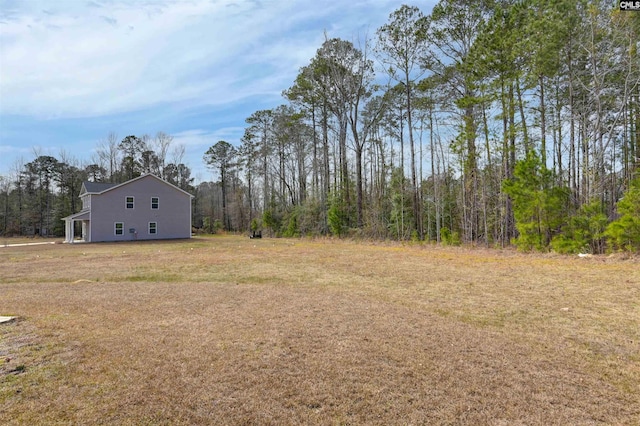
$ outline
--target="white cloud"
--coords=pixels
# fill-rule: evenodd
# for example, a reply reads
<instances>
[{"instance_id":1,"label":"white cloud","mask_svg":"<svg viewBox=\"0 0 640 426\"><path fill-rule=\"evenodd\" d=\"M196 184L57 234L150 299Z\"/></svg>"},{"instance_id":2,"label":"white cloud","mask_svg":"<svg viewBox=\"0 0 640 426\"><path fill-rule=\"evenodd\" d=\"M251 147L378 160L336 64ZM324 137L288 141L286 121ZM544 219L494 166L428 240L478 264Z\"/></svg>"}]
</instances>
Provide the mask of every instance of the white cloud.
<instances>
[{"instance_id":1,"label":"white cloud","mask_svg":"<svg viewBox=\"0 0 640 426\"><path fill-rule=\"evenodd\" d=\"M244 98L257 90L264 93L278 93L288 85L299 67L307 63L322 42L322 30L344 29L343 20L353 25L363 11L384 15L380 10L390 2L330 2L302 0L256 1L186 0L180 1L158 0L133 1L115 0L63 0L53 3L47 0L32 0L8 6L0 19L0 66L3 77L0 81L0 93L6 101L0 106L2 114L34 115L44 118L95 116L137 110L165 102L191 102L197 104L220 104ZM330 16L332 28L319 28L317 22ZM351 31L361 31L357 23Z\"/></svg>"},{"instance_id":2,"label":"white cloud","mask_svg":"<svg viewBox=\"0 0 640 426\"><path fill-rule=\"evenodd\" d=\"M92 116L140 109L164 102L224 103L249 96L251 89L243 84L247 79L259 84L262 76L256 72L282 71L287 65L293 65L295 73L302 51L307 58L314 53L300 44L309 42L303 39L283 39L270 45L268 40L278 37L276 33L295 22L296 2L268 2L265 7L256 7L256 3L244 1L231 4L215 1L194 0L174 2L63 2L42 12L35 7L20 11L0 27L2 78L0 82L0 92L7 101L1 105L3 114L35 115L46 118Z\"/></svg>"},{"instance_id":3,"label":"white cloud","mask_svg":"<svg viewBox=\"0 0 640 426\"><path fill-rule=\"evenodd\" d=\"M81 153L112 130L119 135L153 133L159 130L171 132L176 142L185 145L185 162L205 178L201 159L205 151L220 139L237 145L244 131L245 119L258 109L271 108L284 102L280 93L292 85L300 67L307 65L324 40L324 34L353 41L366 35L373 37L377 28L400 3L395 0L131 0L0 0L0 143L0 172L10 167L12 157L23 153L25 147L37 144Z\"/></svg>"}]
</instances>

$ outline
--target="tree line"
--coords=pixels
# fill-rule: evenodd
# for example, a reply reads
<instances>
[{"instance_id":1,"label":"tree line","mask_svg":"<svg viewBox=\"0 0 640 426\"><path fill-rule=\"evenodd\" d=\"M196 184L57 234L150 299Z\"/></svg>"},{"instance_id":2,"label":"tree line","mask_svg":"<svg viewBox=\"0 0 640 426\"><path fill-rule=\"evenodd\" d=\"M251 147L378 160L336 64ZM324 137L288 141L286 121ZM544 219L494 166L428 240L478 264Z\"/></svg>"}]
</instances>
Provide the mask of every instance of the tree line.
<instances>
[{"instance_id":1,"label":"tree line","mask_svg":"<svg viewBox=\"0 0 640 426\"><path fill-rule=\"evenodd\" d=\"M97 180L124 179L148 169L194 194L193 225L208 232L262 230L278 236L325 235L474 244L498 247L514 244L523 249L602 253L605 249L640 249L640 183L637 171L640 164L640 14L616 10L609 1L557 0L483 0L472 2L442 0L426 15L418 7L403 5L371 37L349 41L325 35L324 42L283 93L283 103L275 108L256 111L246 118L246 130L237 146L221 140L204 153L203 161L215 172L219 180L192 185L188 168L176 160L166 165L172 172L166 174L162 142L137 144L137 138L104 145L94 174L84 169L87 178ZM14 182L3 182L4 205L15 210L23 187ZM38 193L47 194L46 173L34 172L32 178ZM32 211L41 211L51 200L31 194ZM60 183L59 205L72 190ZM41 224L41 217L28 222Z\"/></svg>"},{"instance_id":2,"label":"tree line","mask_svg":"<svg viewBox=\"0 0 640 426\"><path fill-rule=\"evenodd\" d=\"M640 248L638 181L640 122L640 14L616 10L609 1L553 0L488 0L472 2L441 0L427 16L417 7L404 5L392 13L371 39L352 41L326 37L316 54L283 92L285 103L273 109L256 111L248 119L245 133L237 149L223 140L206 152L204 161L220 173L223 192L221 226L231 230L263 227L277 235L341 235L503 246L514 243L524 249L601 252L608 248Z\"/></svg>"}]
</instances>

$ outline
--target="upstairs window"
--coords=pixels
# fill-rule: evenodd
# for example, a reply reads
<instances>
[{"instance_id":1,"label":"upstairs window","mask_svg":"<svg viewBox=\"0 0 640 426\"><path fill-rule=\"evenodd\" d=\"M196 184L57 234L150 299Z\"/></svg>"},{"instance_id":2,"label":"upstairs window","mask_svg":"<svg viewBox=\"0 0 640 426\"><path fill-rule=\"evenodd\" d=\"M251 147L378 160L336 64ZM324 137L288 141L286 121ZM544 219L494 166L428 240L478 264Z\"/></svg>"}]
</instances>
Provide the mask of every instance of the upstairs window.
<instances>
[{"instance_id":1,"label":"upstairs window","mask_svg":"<svg viewBox=\"0 0 640 426\"><path fill-rule=\"evenodd\" d=\"M150 222L149 225L149 234L157 234L157 222Z\"/></svg>"},{"instance_id":2,"label":"upstairs window","mask_svg":"<svg viewBox=\"0 0 640 426\"><path fill-rule=\"evenodd\" d=\"M134 207L134 197L132 196L127 196L126 199L126 208L129 209L133 209Z\"/></svg>"},{"instance_id":3,"label":"upstairs window","mask_svg":"<svg viewBox=\"0 0 640 426\"><path fill-rule=\"evenodd\" d=\"M159 209L159 197L151 197L151 209Z\"/></svg>"}]
</instances>

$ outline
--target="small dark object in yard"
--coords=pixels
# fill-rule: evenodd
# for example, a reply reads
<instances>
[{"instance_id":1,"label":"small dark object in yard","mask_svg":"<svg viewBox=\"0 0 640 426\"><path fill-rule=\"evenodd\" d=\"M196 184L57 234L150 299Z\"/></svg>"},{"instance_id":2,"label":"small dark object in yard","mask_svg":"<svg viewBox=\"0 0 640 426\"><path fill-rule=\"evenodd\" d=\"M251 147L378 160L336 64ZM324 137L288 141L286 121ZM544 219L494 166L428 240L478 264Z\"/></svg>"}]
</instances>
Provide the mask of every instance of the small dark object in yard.
<instances>
[{"instance_id":1,"label":"small dark object in yard","mask_svg":"<svg viewBox=\"0 0 640 426\"><path fill-rule=\"evenodd\" d=\"M20 365L19 365L9 372L17 374L23 373L26 369L26 366L22 364Z\"/></svg>"},{"instance_id":2,"label":"small dark object in yard","mask_svg":"<svg viewBox=\"0 0 640 426\"><path fill-rule=\"evenodd\" d=\"M251 235L249 236L251 239L258 238L262 238L261 231L253 231Z\"/></svg>"}]
</instances>

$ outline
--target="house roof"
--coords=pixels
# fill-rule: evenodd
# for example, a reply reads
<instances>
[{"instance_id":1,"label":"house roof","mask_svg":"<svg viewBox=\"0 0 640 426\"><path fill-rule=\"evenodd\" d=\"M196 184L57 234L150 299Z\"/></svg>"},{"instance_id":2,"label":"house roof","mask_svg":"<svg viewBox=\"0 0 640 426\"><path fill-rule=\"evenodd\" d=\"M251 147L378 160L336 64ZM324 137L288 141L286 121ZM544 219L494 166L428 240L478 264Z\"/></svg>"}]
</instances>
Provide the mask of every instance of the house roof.
<instances>
[{"instance_id":1,"label":"house roof","mask_svg":"<svg viewBox=\"0 0 640 426\"><path fill-rule=\"evenodd\" d=\"M112 190L116 188L124 186L147 177L151 177L193 198L194 196L186 191L166 181L151 173L148 173L120 184L109 183L83 182L83 190L81 190L80 195L82 195L86 193L99 194Z\"/></svg>"},{"instance_id":2,"label":"house roof","mask_svg":"<svg viewBox=\"0 0 640 426\"><path fill-rule=\"evenodd\" d=\"M115 183L105 183L91 182L87 181L83 183L84 189L85 190L81 192L83 193L100 193L113 187L119 185Z\"/></svg>"}]
</instances>

